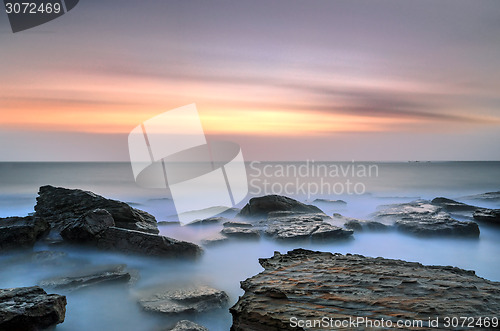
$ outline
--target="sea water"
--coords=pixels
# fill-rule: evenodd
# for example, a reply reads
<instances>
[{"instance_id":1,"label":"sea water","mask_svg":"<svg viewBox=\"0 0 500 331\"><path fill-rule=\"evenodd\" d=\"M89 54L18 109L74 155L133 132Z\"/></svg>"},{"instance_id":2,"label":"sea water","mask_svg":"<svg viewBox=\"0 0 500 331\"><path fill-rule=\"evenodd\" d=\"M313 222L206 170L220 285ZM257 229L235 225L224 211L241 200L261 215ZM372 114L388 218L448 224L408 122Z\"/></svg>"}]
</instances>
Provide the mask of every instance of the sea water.
<instances>
[{"instance_id":1,"label":"sea water","mask_svg":"<svg viewBox=\"0 0 500 331\"><path fill-rule=\"evenodd\" d=\"M115 284L73 291L46 289L50 293L66 294L68 303L65 323L56 326L58 330L152 330L174 324L179 318L187 318L205 326L211 330L228 330L232 322L230 313L226 308L196 315L172 316L144 312L136 302L137 290L160 284L176 285L189 283L206 284L225 291L230 296L230 305L234 304L243 293L239 286L241 281L262 271L257 259L272 256L275 251L285 252L298 247L316 250L400 259L431 265L450 265L475 271L478 276L500 282L500 227L480 223L480 239L434 238L418 238L395 232L373 233L356 233L353 240L327 243L280 243L264 238L259 241L237 241L206 248L203 257L197 261L183 261L124 255L66 246L49 247L42 243L37 244L34 249L39 251L48 249L67 252L68 256L64 263L43 264L30 261L26 252L2 253L0 257L0 288L33 286L45 278L60 275L92 265L127 263L129 269L137 271L140 276L133 285ZM318 162L299 162L277 163L254 162L246 164L250 194L237 206L242 207L252 195L283 194L307 203L314 203L328 214L339 213L347 217L366 218L380 206L442 196L484 207L500 208L499 203L465 198L471 195L500 190L500 162L434 162L430 163ZM42 184L89 190L109 198L125 201L156 216L158 221L176 221L175 207L168 191L136 186L129 163L0 163L0 217L28 215L33 212L38 189ZM221 230L221 225L197 227L166 225L158 227L162 235L198 243ZM342 205L313 201L318 198L333 200L343 199L348 204ZM358 192L348 192L348 180L352 190L357 183ZM363 166L367 168L372 165L372 174L362 171ZM455 216L466 221L469 216Z\"/></svg>"}]
</instances>

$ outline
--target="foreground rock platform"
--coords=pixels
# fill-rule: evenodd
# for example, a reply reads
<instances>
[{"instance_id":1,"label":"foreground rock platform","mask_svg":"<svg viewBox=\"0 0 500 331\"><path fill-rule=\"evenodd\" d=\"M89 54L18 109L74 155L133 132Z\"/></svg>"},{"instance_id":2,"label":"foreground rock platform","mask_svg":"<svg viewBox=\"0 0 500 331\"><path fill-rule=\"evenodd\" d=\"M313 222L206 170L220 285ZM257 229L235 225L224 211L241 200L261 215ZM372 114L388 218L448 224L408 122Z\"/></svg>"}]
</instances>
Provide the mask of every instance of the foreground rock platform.
<instances>
[{"instance_id":1,"label":"foreground rock platform","mask_svg":"<svg viewBox=\"0 0 500 331\"><path fill-rule=\"evenodd\" d=\"M41 288L37 286L27 287L5 289L0 289L0 330L7 331L34 331L50 327L60 323L64 322L66 309L66 297L55 294L48 294Z\"/></svg>"},{"instance_id":2,"label":"foreground rock platform","mask_svg":"<svg viewBox=\"0 0 500 331\"><path fill-rule=\"evenodd\" d=\"M134 208L123 202L105 198L92 192L79 189L71 189L47 185L40 187L35 208L35 217L48 221L54 228L59 229L78 220L82 216L88 212L97 209L104 209L110 213L117 227L151 233L159 233L155 217L144 211Z\"/></svg>"},{"instance_id":3,"label":"foreground rock platform","mask_svg":"<svg viewBox=\"0 0 500 331\"><path fill-rule=\"evenodd\" d=\"M298 327L293 323L294 319L311 322L326 316L338 321L353 319L387 321L421 320L423 327L418 330L430 329L429 320L439 318L439 329L445 329L444 317L469 316L473 318L497 317L500 310L500 283L486 280L476 276L474 272L448 266L425 266L421 264L399 260L366 257L359 255L345 255L296 249L285 254L276 253L273 257L259 260L265 271L240 283L245 293L230 310L233 317L233 324L230 330L258 330L262 331L279 330L313 330L322 328ZM341 328L359 330L368 329L366 324L360 324L355 327ZM337 326L325 329L339 329Z\"/></svg>"}]
</instances>

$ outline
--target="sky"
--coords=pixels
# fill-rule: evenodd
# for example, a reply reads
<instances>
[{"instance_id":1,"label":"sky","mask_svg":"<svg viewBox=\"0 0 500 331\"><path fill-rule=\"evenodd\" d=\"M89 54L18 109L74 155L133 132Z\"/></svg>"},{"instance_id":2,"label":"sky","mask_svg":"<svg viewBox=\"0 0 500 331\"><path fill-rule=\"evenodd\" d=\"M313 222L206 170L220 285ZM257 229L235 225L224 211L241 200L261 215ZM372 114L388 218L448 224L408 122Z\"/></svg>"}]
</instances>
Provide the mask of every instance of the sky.
<instances>
[{"instance_id":1,"label":"sky","mask_svg":"<svg viewBox=\"0 0 500 331\"><path fill-rule=\"evenodd\" d=\"M160 113L195 102L208 140L227 140L239 143L246 160L404 161L411 160L500 160L500 0L461 1L317 0L188 1L82 0L73 10L52 22L18 33L12 33L5 12L0 12L0 161L129 161L127 135L138 125Z\"/></svg>"}]
</instances>

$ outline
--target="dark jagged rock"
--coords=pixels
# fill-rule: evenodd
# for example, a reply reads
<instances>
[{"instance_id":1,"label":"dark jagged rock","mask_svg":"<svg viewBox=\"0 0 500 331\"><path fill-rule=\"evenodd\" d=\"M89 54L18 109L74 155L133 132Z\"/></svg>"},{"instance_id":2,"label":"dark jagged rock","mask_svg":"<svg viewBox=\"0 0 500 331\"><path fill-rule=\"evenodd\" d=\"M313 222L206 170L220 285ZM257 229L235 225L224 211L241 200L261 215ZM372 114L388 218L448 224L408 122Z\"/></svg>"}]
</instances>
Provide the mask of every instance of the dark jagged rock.
<instances>
[{"instance_id":1,"label":"dark jagged rock","mask_svg":"<svg viewBox=\"0 0 500 331\"><path fill-rule=\"evenodd\" d=\"M209 331L208 329L200 325L188 320L182 320L178 322L171 328L163 329L163 331Z\"/></svg>"},{"instance_id":2,"label":"dark jagged rock","mask_svg":"<svg viewBox=\"0 0 500 331\"><path fill-rule=\"evenodd\" d=\"M70 189L50 186L48 185L40 187L35 208L35 217L47 220L57 229L62 229L67 223L72 223L89 211L96 209L105 209L111 214L117 227L151 233L159 233L155 218L148 213L138 209L133 208L126 203L115 200L108 199L89 191L85 191L78 189Z\"/></svg>"},{"instance_id":3,"label":"dark jagged rock","mask_svg":"<svg viewBox=\"0 0 500 331\"><path fill-rule=\"evenodd\" d=\"M64 322L66 309L66 297L55 294L48 294L41 288L37 286L27 287L5 289L0 289L0 330L11 331L34 331L50 327Z\"/></svg>"},{"instance_id":4,"label":"dark jagged rock","mask_svg":"<svg viewBox=\"0 0 500 331\"><path fill-rule=\"evenodd\" d=\"M268 218L266 222L267 228L264 232L276 239L285 240L310 239L327 239L332 240L348 238L352 236L353 231L340 228L325 222L321 216L311 215L301 215L282 217Z\"/></svg>"},{"instance_id":5,"label":"dark jagged rock","mask_svg":"<svg viewBox=\"0 0 500 331\"><path fill-rule=\"evenodd\" d=\"M130 282L131 278L131 274L125 270L126 265L104 265L106 266L87 267L82 270L60 277L54 277L40 281L39 285L45 288L49 288L71 290L76 290L104 283Z\"/></svg>"},{"instance_id":6,"label":"dark jagged rock","mask_svg":"<svg viewBox=\"0 0 500 331\"><path fill-rule=\"evenodd\" d=\"M473 218L478 221L486 222L498 225L500 225L500 209L486 209L482 209L476 210L473 215Z\"/></svg>"},{"instance_id":7,"label":"dark jagged rock","mask_svg":"<svg viewBox=\"0 0 500 331\"><path fill-rule=\"evenodd\" d=\"M167 314L192 313L198 313L225 307L228 303L229 298L225 292L206 286L196 286L192 285L187 287L181 286L159 286L138 292L138 303L147 311L157 312Z\"/></svg>"},{"instance_id":8,"label":"dark jagged rock","mask_svg":"<svg viewBox=\"0 0 500 331\"><path fill-rule=\"evenodd\" d=\"M221 224L228 220L224 217L209 217L211 218L201 219L195 220L185 225L188 226L207 225Z\"/></svg>"},{"instance_id":9,"label":"dark jagged rock","mask_svg":"<svg viewBox=\"0 0 500 331\"><path fill-rule=\"evenodd\" d=\"M271 212L280 211L284 211L310 213L323 213L320 209L312 205L307 205L293 199L284 196L274 195L266 195L268 196L256 197L251 199L242 209L238 215L244 217L267 216Z\"/></svg>"},{"instance_id":10,"label":"dark jagged rock","mask_svg":"<svg viewBox=\"0 0 500 331\"><path fill-rule=\"evenodd\" d=\"M112 250L127 253L132 253L163 257L187 257L194 258L199 257L202 253L202 249L197 245L189 242L181 241L158 235L131 230L123 229L115 227L110 227L98 235L97 242L97 247L101 249Z\"/></svg>"},{"instance_id":11,"label":"dark jagged rock","mask_svg":"<svg viewBox=\"0 0 500 331\"><path fill-rule=\"evenodd\" d=\"M459 202L447 198L441 197L437 197L431 201L432 203L433 204L442 207L445 211L449 212L466 211L474 211L480 207L478 207Z\"/></svg>"},{"instance_id":12,"label":"dark jagged rock","mask_svg":"<svg viewBox=\"0 0 500 331\"><path fill-rule=\"evenodd\" d=\"M294 326L293 321L301 320L305 323L311 323L326 316L334 322L362 319L362 323L350 329L372 329L364 323L365 319L373 321L382 319L392 321L394 328L398 320L407 321L422 320L422 329L430 330L429 319L439 318L439 326L432 329L444 329L444 317L470 316L474 319L498 317L500 309L500 283L492 282L476 276L474 272L447 266L425 266L419 263L379 258L372 258L359 255L344 255L296 249L285 254L275 253L274 257L258 260L265 270L259 274L240 283L245 293L230 310L233 317L232 331L311 330L316 328ZM343 328L334 324L324 329L334 330Z\"/></svg>"},{"instance_id":13,"label":"dark jagged rock","mask_svg":"<svg viewBox=\"0 0 500 331\"><path fill-rule=\"evenodd\" d=\"M225 227L219 232L222 234L228 237L238 238L253 239L259 239L260 237L260 233L258 230L250 228L240 227Z\"/></svg>"},{"instance_id":14,"label":"dark jagged rock","mask_svg":"<svg viewBox=\"0 0 500 331\"><path fill-rule=\"evenodd\" d=\"M0 250L12 249L31 248L36 242L50 231L50 226L48 222L43 219L36 219L32 216L27 216L25 217L16 217L0 218Z\"/></svg>"},{"instance_id":15,"label":"dark jagged rock","mask_svg":"<svg viewBox=\"0 0 500 331\"><path fill-rule=\"evenodd\" d=\"M470 237L478 237L480 233L479 228L475 222L469 221L459 221L453 218L439 206L425 200L417 200L413 202L393 205L392 205L373 214L375 219L385 224L389 223L397 229L407 233L419 236L447 236Z\"/></svg>"},{"instance_id":16,"label":"dark jagged rock","mask_svg":"<svg viewBox=\"0 0 500 331\"><path fill-rule=\"evenodd\" d=\"M116 225L115 224L114 219L108 211L104 209L95 209L87 212L75 221L70 223L67 223L61 231L62 238L69 242L80 243L92 242L96 241L96 236L108 228Z\"/></svg>"}]
</instances>

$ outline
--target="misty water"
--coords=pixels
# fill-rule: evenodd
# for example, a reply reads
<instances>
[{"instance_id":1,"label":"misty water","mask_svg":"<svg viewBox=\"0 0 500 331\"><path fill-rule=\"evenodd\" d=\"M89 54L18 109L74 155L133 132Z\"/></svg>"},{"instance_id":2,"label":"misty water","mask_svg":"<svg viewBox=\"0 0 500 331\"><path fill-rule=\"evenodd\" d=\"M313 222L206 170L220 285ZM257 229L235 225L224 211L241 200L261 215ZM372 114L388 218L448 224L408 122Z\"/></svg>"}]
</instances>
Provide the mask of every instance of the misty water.
<instances>
[{"instance_id":1,"label":"misty water","mask_svg":"<svg viewBox=\"0 0 500 331\"><path fill-rule=\"evenodd\" d=\"M262 271L257 259L272 256L275 251L285 252L298 247L316 250L400 259L431 265L450 265L473 270L481 277L500 282L500 228L480 223L480 239L418 238L395 232L373 233L356 233L353 240L327 243L279 243L263 237L260 241L234 241L206 248L203 257L197 261L171 260L125 255L64 246L50 247L42 242L35 246L34 251L50 250L63 251L68 255L61 263L41 263L30 260L30 252L17 252L3 253L0 257L0 288L33 286L45 278L96 265L109 264L127 264L129 270L136 270L140 276L133 285L119 284L105 285L73 291L47 289L48 293L66 294L68 303L65 323L56 326L56 330L152 330L174 324L179 319L190 319L212 330L228 330L233 320L227 308L196 315L172 316L144 312L135 300L137 291L158 284L168 284L174 287L186 283L205 284L224 291L230 296L230 307L243 294L239 282ZM251 196L275 193L287 195L307 203L319 198L347 201L347 206L338 207L325 203L316 203L326 214L339 213L347 217L366 218L381 205L413 201L420 198L429 199L442 196L483 207L500 208L498 203L463 198L471 195L500 190L500 162L382 163L345 162L341 163L258 163L248 164L248 177L250 184L250 195L237 206L242 207ZM33 212L38 187L45 184L89 190L106 197L124 201L155 216L158 221L176 221L175 209L167 191L140 188L135 183L128 163L0 163L0 217L23 216ZM174 225L159 225L160 233L166 236L198 243L221 230L221 225L194 227ZM350 165L360 171L359 166L377 165L377 169L370 174L359 172L345 171ZM314 174L310 170L320 164L328 166L329 172ZM296 185L312 183L323 184L323 191L312 184L305 192ZM352 187L357 184L358 193L347 194L347 179ZM305 164L301 173L290 172ZM458 219L469 219L467 215L453 215ZM289 173L283 172L283 165L289 165ZM335 169L335 165L341 174L335 177Z\"/></svg>"}]
</instances>

